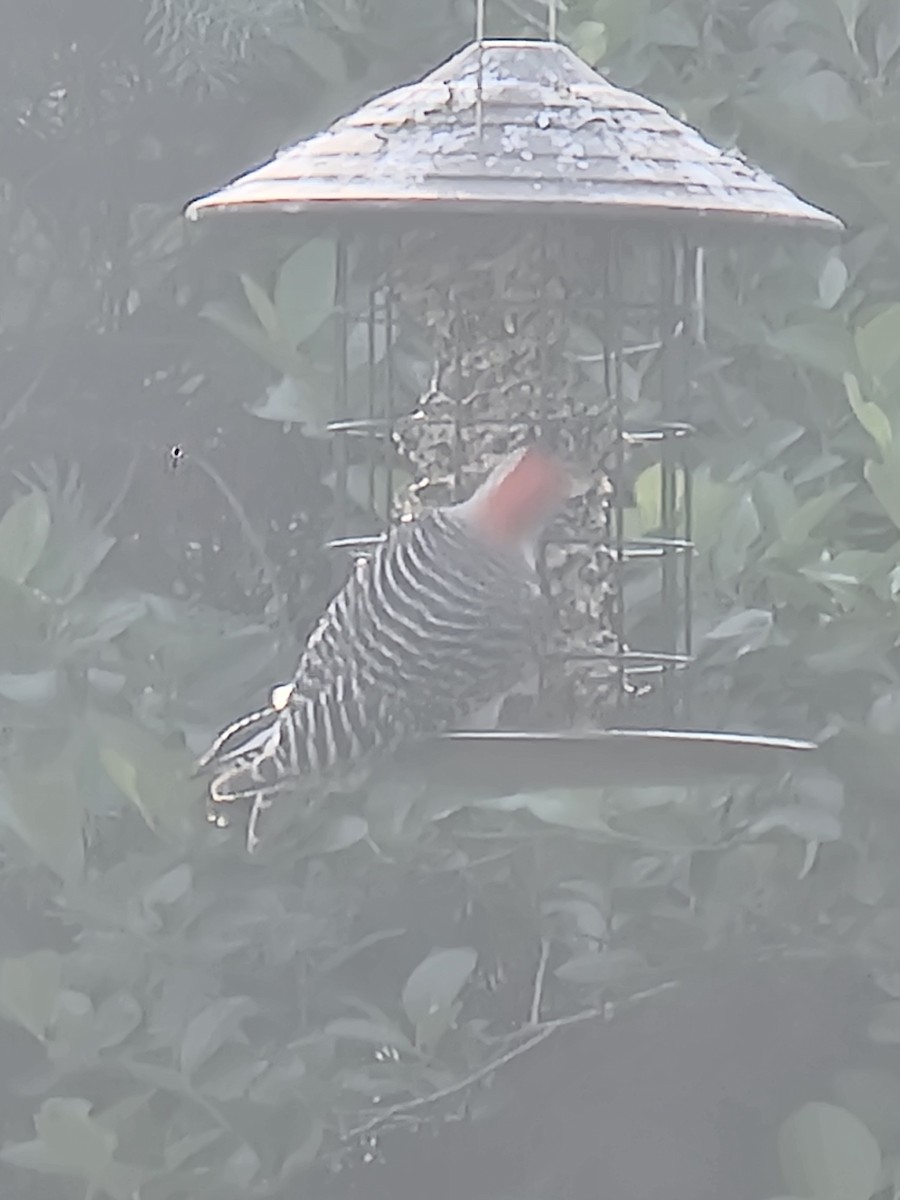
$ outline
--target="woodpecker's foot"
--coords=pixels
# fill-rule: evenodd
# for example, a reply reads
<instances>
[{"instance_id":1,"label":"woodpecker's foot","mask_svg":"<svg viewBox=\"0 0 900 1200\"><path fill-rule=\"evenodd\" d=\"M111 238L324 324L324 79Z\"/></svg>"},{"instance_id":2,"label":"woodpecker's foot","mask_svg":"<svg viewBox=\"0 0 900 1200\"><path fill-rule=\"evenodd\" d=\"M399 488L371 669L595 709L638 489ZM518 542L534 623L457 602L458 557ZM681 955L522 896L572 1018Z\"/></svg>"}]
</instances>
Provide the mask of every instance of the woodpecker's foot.
<instances>
[{"instance_id":1,"label":"woodpecker's foot","mask_svg":"<svg viewBox=\"0 0 900 1200\"><path fill-rule=\"evenodd\" d=\"M254 800L248 821L246 837L246 848L248 853L253 853L260 840L256 832L261 813L272 806L272 800L265 798L262 794L258 794Z\"/></svg>"}]
</instances>

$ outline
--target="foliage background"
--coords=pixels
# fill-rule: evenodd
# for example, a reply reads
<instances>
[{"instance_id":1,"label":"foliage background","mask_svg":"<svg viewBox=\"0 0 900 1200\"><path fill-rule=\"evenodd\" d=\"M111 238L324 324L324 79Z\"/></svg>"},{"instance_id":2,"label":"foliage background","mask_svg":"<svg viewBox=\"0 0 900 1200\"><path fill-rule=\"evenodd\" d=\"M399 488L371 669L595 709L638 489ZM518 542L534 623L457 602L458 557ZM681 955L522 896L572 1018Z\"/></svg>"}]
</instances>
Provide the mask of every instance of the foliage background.
<instances>
[{"instance_id":1,"label":"foliage background","mask_svg":"<svg viewBox=\"0 0 900 1200\"><path fill-rule=\"evenodd\" d=\"M694 691L722 726L820 737L825 764L773 783L535 798L515 808L379 794L246 865L233 842L208 837L186 768L203 729L265 686L336 579L317 547L330 502L325 454L314 432L255 415L278 376L208 319L210 301L243 301L237 272L275 270L288 249L265 239L196 236L179 219L183 203L387 87L424 73L471 36L472 7L455 0L43 0L8 6L0 124L0 341L5 395L0 418L0 724L2 1097L4 1186L17 1197L110 1196L116 1200L256 1196L547 1196L760 1196L795 1187L802 1195L868 1197L891 1183L900 1142L900 893L897 882L898 624L900 517L899 7L888 0L572 0L561 15L561 34L617 83L644 92L847 221L845 243L725 249L709 266L709 369L697 379L692 418L699 423L697 621L702 640ZM488 22L498 33L537 32L541 7L497 3ZM823 1127L837 1159L824 1164L808 1148ZM800 1110L774 1149L780 1122L807 1100L836 1106Z\"/></svg>"}]
</instances>

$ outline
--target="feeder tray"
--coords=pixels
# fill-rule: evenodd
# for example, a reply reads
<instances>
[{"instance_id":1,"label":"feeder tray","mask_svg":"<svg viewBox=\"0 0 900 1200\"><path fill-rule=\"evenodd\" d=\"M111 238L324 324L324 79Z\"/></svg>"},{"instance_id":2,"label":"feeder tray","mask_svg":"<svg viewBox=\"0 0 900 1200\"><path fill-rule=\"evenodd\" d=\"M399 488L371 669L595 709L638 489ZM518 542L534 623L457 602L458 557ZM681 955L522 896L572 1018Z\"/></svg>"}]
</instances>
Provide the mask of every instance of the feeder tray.
<instances>
[{"instance_id":1,"label":"feeder tray","mask_svg":"<svg viewBox=\"0 0 900 1200\"><path fill-rule=\"evenodd\" d=\"M452 780L453 786L496 795L543 792L548 790L626 786L636 787L695 786L742 776L758 777L783 771L799 755L805 755L819 748L811 741L751 734L669 730L614 729L578 732L458 732L427 740L404 752L396 764L401 771L414 773L428 784L443 785Z\"/></svg>"}]
</instances>

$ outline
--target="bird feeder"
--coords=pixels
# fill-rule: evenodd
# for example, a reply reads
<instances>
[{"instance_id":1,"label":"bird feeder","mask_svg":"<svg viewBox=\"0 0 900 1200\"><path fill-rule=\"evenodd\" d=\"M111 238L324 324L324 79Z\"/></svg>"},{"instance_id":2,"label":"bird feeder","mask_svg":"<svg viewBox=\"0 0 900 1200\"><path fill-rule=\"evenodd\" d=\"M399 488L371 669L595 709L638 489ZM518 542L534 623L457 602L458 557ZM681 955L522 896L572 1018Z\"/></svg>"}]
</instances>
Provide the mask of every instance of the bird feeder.
<instances>
[{"instance_id":1,"label":"bird feeder","mask_svg":"<svg viewBox=\"0 0 900 1200\"><path fill-rule=\"evenodd\" d=\"M510 744L540 730L536 762L551 763L554 734L569 770L576 759L611 753L610 725L685 725L685 694L678 682L691 658L691 380L703 358L703 259L721 234L749 227L839 230L841 224L736 156L723 153L649 99L614 86L556 40L477 40L420 81L376 98L322 133L278 153L271 161L188 206L192 219L214 213L286 213L337 242L332 437L336 502L331 548L356 555L368 553L391 523L468 494L500 457L528 439L540 439L575 461L584 484L545 540L540 564L544 585L556 608L558 633L536 699L513 701L503 715L504 735L449 739L444 752L486 753L494 766ZM761 748L800 749L810 744L726 735L724 748L749 750L756 772ZM647 746L631 729L616 752L646 762ZM666 759L679 735L669 728L654 743ZM703 747L696 730L676 752ZM706 739L721 758L721 734Z\"/></svg>"}]
</instances>

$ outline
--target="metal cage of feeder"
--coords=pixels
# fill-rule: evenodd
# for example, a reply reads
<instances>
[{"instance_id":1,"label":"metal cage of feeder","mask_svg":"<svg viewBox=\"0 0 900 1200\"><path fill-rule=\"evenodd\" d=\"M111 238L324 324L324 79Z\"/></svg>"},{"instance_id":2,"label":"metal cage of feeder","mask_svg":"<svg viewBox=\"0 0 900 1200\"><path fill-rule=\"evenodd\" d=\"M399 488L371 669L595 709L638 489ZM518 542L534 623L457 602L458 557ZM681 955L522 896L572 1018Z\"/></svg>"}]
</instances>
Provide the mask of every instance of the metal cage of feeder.
<instances>
[{"instance_id":1,"label":"metal cage of feeder","mask_svg":"<svg viewBox=\"0 0 900 1200\"><path fill-rule=\"evenodd\" d=\"M559 613L559 633L536 701L504 715L505 727L583 730L611 724L686 723L678 671L691 657L691 378L702 347L704 254L718 233L749 226L840 229L840 223L735 156L723 153L651 101L613 86L559 42L479 39L419 82L386 94L187 209L190 217L209 212L273 212L305 215L309 229L335 237L337 252L333 441L335 508L332 549L366 554L391 522L466 494L503 453L536 436L575 458L590 480L545 539L542 577ZM623 706L646 692L659 703L628 717Z\"/></svg>"},{"instance_id":2,"label":"metal cage of feeder","mask_svg":"<svg viewBox=\"0 0 900 1200\"><path fill-rule=\"evenodd\" d=\"M420 507L462 499L504 453L535 437L555 447L578 465L586 483L544 541L540 563L543 582L555 607L558 633L545 666L537 703L512 702L503 724L555 726L596 724L657 681L670 713L677 701L673 675L690 658L690 474L684 448L692 429L683 419L691 329L695 320L699 249L683 237L648 229L637 245L617 226L587 231L582 220L526 215L512 220L488 213L459 220L450 215L379 238L374 278L354 310L347 263L353 247L341 241L337 307L339 319L337 378L340 412L359 411L361 398L350 396L348 349L356 332L367 349L360 371L365 412L333 421L336 509L332 548L367 553L387 522L413 515ZM630 578L656 598L641 605L645 643L631 627L625 597ZM642 505L648 531L638 536L628 526L639 484L656 512ZM657 281L651 291L640 285L648 272ZM509 268L497 286L497 262Z\"/></svg>"}]
</instances>

